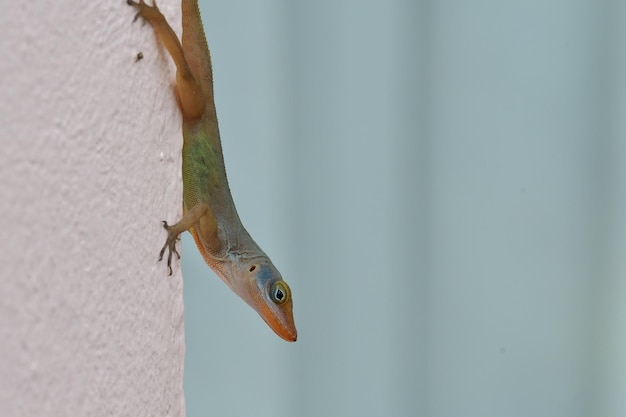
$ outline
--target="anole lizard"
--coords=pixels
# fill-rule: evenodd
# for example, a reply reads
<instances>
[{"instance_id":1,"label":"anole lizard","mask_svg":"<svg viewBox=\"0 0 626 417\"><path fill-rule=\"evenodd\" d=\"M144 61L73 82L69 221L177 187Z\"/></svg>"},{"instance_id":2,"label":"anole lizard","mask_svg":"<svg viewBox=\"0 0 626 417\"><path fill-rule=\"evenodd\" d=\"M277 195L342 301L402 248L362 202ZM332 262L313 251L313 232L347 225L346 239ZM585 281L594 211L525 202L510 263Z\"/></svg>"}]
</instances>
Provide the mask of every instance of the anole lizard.
<instances>
[{"instance_id":1,"label":"anole lizard","mask_svg":"<svg viewBox=\"0 0 626 417\"><path fill-rule=\"evenodd\" d=\"M151 24L156 34L168 51L177 68L176 81L177 100L182 113L183 129L182 169L183 173L183 218L174 225L163 224L168 233L167 240L160 253L159 260L163 259L164 251L168 251L167 263L171 273L172 252L180 257L175 247L179 235L187 230L191 233L199 250L205 261L230 288L255 310L280 337L288 341L296 341L297 333L293 319L291 291L269 258L254 241L243 226L237 213L228 185L222 152L214 99L211 60L202 24L197 0L182 0L182 19L183 27L182 44L154 2L151 7L142 0L138 2L127 0L138 12L135 18L141 17Z\"/></svg>"}]
</instances>

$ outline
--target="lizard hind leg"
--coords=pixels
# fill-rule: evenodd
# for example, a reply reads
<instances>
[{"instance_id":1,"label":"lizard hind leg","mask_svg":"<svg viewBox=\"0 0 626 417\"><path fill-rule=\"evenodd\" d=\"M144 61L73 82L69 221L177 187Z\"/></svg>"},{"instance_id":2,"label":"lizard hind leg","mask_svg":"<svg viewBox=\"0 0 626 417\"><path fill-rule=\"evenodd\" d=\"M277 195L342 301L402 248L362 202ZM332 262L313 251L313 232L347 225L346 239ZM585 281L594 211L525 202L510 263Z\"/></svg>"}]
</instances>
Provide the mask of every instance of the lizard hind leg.
<instances>
[{"instance_id":1,"label":"lizard hind leg","mask_svg":"<svg viewBox=\"0 0 626 417\"><path fill-rule=\"evenodd\" d=\"M167 21L154 1L152 7L143 0L135 1L131 0L127 0L127 4L136 9L137 13L134 19L135 21L140 17L150 23L161 42L166 48L175 63L177 70L177 87L179 99L179 104L185 119L195 119L201 116L204 110L205 102L205 97L195 78L187 61L181 44L176 34Z\"/></svg>"},{"instance_id":2,"label":"lizard hind leg","mask_svg":"<svg viewBox=\"0 0 626 417\"><path fill-rule=\"evenodd\" d=\"M159 18L159 14L162 18L163 17L156 3L156 0L153 0L153 5L151 6L147 4L144 0L139 0L139 3L132 0L127 0L127 4L133 7L138 11L133 20L134 23L140 16L146 21L151 22Z\"/></svg>"}]
</instances>

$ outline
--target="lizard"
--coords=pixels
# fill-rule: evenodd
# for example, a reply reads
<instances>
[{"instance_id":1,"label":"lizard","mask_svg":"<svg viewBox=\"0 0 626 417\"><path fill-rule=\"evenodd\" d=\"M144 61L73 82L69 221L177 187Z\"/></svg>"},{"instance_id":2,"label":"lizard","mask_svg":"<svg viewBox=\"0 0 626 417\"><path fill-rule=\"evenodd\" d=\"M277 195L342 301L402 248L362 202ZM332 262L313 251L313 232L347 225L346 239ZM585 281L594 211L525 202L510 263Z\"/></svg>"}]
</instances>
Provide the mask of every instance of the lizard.
<instances>
[{"instance_id":1,"label":"lizard","mask_svg":"<svg viewBox=\"0 0 626 417\"><path fill-rule=\"evenodd\" d=\"M287 341L297 341L297 332L294 322L291 290L270 259L255 242L244 227L237 213L227 180L213 92L213 77L210 51L206 39L197 0L182 0L182 23L183 29L181 42L159 9L155 0L150 5L143 1L126 0L137 12L134 21L140 17L150 24L158 38L165 47L176 65L176 99L182 115L183 146L182 151L183 197L183 217L175 224L161 223L167 232L166 241L159 255L159 261L163 260L164 252L168 251L167 262L170 276L172 272L171 263L173 253L180 259L176 246L179 235L185 231L190 232L200 253L207 264L235 293L254 309L276 334Z\"/></svg>"}]
</instances>

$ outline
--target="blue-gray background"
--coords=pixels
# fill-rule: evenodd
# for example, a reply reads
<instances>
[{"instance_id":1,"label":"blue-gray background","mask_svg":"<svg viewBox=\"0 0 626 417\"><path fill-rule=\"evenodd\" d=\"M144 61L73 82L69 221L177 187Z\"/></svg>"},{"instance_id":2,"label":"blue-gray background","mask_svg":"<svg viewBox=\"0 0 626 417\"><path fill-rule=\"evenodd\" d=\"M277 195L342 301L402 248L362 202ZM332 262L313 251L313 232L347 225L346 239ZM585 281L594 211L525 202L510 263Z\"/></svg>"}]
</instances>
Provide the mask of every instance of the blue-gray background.
<instances>
[{"instance_id":1,"label":"blue-gray background","mask_svg":"<svg viewBox=\"0 0 626 417\"><path fill-rule=\"evenodd\" d=\"M281 340L202 263L188 234L183 240L187 354L185 386L188 416L420 416L433 417L626 416L626 104L626 2L587 0L464 1L370 0L324 0L301 2L278 0L206 0L201 5L208 40L212 49L217 104L227 169L233 195L244 224L277 265L292 288L299 339L294 345Z\"/></svg>"}]
</instances>

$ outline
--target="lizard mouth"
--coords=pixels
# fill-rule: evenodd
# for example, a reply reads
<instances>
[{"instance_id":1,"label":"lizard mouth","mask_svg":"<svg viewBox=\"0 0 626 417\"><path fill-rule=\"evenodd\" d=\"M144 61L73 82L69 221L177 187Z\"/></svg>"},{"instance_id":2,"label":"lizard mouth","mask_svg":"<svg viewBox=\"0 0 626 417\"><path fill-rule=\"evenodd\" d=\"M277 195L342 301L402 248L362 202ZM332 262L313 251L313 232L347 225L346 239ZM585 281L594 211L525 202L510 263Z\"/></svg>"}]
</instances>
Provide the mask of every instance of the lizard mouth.
<instances>
[{"instance_id":1,"label":"lizard mouth","mask_svg":"<svg viewBox=\"0 0 626 417\"><path fill-rule=\"evenodd\" d=\"M271 329L280 337L286 341L291 342L295 342L297 339L297 331L293 322L293 319L290 314L289 318L290 323L283 323L275 317L266 318L261 315L261 316Z\"/></svg>"}]
</instances>

